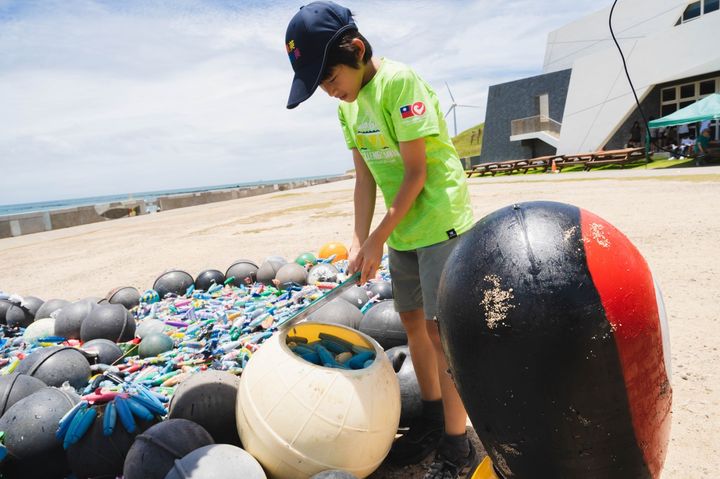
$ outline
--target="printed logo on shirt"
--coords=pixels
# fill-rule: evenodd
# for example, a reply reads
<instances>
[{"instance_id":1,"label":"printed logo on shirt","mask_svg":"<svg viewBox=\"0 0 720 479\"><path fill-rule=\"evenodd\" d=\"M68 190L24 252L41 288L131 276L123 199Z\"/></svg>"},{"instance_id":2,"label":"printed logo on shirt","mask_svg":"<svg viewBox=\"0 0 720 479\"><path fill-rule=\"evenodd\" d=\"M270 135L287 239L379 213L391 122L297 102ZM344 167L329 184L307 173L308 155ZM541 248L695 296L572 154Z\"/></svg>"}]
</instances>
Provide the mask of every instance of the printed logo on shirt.
<instances>
[{"instance_id":1,"label":"printed logo on shirt","mask_svg":"<svg viewBox=\"0 0 720 479\"><path fill-rule=\"evenodd\" d=\"M401 118L404 119L415 116L422 116L426 111L426 107L423 102L419 101L412 104L406 105L400 108Z\"/></svg>"}]
</instances>

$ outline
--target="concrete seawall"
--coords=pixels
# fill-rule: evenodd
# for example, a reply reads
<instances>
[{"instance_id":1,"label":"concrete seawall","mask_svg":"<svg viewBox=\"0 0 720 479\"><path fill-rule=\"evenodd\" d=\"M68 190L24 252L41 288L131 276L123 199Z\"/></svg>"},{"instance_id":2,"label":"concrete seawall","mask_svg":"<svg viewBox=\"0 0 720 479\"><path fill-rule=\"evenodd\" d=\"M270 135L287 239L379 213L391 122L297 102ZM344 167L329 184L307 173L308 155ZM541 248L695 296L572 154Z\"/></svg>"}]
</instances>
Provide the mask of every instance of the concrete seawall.
<instances>
[{"instance_id":1,"label":"concrete seawall","mask_svg":"<svg viewBox=\"0 0 720 479\"><path fill-rule=\"evenodd\" d=\"M11 237L105 221L130 216L145 214L155 208L162 211L259 195L348 179L351 175L296 181L230 189L209 191L186 194L158 197L155 204L148 204L143 200L135 200L90 206L82 206L55 210L0 216L0 238Z\"/></svg>"}]
</instances>

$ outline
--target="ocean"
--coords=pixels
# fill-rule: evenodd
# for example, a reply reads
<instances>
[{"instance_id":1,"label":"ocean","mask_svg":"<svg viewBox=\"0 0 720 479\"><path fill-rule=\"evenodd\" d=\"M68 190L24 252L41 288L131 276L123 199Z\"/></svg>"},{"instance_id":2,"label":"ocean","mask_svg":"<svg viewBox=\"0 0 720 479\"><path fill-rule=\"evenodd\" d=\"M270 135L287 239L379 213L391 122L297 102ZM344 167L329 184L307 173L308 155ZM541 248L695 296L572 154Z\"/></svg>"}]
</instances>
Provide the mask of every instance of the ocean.
<instances>
[{"instance_id":1,"label":"ocean","mask_svg":"<svg viewBox=\"0 0 720 479\"><path fill-rule=\"evenodd\" d=\"M159 197L201 192L229 189L242 188L272 184L281 184L290 182L334 177L339 175L323 175L317 176L239 183L234 183L222 185L153 191L78 198L59 200L28 203L0 205L0 216L12 215L35 212L57 210L71 207L92 205L129 200L144 200L148 203L152 203Z\"/></svg>"}]
</instances>

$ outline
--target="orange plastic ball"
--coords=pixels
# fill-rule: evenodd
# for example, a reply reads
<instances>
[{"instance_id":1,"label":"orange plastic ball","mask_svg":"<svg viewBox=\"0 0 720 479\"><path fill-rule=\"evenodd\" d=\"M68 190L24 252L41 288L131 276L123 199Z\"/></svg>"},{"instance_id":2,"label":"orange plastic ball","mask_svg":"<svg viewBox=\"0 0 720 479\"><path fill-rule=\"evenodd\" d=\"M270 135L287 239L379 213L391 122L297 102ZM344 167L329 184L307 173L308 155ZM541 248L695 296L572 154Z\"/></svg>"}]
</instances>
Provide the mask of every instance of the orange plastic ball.
<instances>
[{"instance_id":1,"label":"orange plastic ball","mask_svg":"<svg viewBox=\"0 0 720 479\"><path fill-rule=\"evenodd\" d=\"M348 259L348 251L346 247L341 243L334 242L330 242L323 245L320 249L318 253L318 258L325 259L329 258L330 256L335 255L333 262L335 262Z\"/></svg>"}]
</instances>

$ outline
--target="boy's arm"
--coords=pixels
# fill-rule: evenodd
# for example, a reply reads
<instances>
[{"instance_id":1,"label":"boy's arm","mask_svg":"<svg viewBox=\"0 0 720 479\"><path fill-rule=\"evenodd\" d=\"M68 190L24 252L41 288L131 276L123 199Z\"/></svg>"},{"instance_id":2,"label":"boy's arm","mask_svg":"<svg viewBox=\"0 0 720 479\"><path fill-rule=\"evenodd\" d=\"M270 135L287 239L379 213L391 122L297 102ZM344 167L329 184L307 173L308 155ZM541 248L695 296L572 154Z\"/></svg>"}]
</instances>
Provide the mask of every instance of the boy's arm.
<instances>
[{"instance_id":1,"label":"boy's arm","mask_svg":"<svg viewBox=\"0 0 720 479\"><path fill-rule=\"evenodd\" d=\"M354 270L361 269L361 284L374 276L380 263L384 244L394 229L405 216L424 187L426 178L426 161L425 138L418 139L406 142L400 142L399 146L404 168L404 177L400 188L392 204L381 222L363 243L355 259L356 268L351 268Z\"/></svg>"},{"instance_id":2,"label":"boy's arm","mask_svg":"<svg viewBox=\"0 0 720 479\"><path fill-rule=\"evenodd\" d=\"M350 262L349 267L350 271L356 271L355 259L361 247L368 237L376 202L376 183L369 169L363 159L357 148L352 148L352 154L356 177L354 191L354 229L349 258Z\"/></svg>"}]
</instances>

